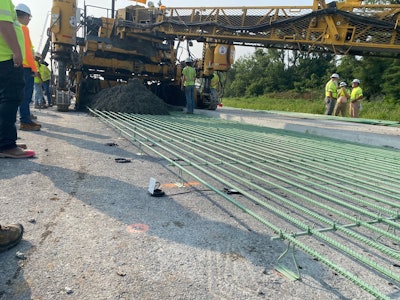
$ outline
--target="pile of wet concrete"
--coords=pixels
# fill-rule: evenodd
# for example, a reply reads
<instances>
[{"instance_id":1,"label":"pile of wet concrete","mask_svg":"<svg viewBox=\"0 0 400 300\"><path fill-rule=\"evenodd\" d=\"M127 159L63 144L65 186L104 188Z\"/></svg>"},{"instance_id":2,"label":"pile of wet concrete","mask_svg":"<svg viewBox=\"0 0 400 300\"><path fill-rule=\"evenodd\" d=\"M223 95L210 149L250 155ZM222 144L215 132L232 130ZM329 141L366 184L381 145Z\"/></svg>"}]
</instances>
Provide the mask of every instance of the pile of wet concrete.
<instances>
[{"instance_id":1,"label":"pile of wet concrete","mask_svg":"<svg viewBox=\"0 0 400 300\"><path fill-rule=\"evenodd\" d=\"M108 111L128 113L141 114L164 115L169 114L169 109L167 104L160 98L153 93L139 80L134 79L125 84L123 84L102 90L96 94L88 97L89 106L94 109L97 109L103 111Z\"/></svg>"}]
</instances>

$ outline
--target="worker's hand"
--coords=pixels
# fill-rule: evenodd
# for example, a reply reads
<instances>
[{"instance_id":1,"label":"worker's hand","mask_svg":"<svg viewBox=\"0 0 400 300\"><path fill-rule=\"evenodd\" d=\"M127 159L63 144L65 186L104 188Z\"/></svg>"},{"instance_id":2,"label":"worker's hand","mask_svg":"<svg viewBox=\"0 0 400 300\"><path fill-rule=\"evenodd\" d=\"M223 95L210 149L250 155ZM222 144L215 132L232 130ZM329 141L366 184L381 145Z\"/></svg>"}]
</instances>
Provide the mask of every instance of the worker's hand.
<instances>
[{"instance_id":1,"label":"worker's hand","mask_svg":"<svg viewBox=\"0 0 400 300\"><path fill-rule=\"evenodd\" d=\"M18 67L22 66L23 59L22 57L22 53L20 51L17 53L13 53L13 57L14 67Z\"/></svg>"}]
</instances>

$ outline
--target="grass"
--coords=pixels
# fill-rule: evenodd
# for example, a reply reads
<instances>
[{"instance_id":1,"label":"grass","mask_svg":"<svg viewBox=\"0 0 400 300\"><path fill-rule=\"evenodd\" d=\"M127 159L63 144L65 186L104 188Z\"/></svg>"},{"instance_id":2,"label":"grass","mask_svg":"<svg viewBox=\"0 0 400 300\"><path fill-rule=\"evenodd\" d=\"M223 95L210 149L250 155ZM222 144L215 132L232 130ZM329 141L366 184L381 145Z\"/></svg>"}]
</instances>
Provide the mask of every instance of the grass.
<instances>
[{"instance_id":1,"label":"grass","mask_svg":"<svg viewBox=\"0 0 400 300\"><path fill-rule=\"evenodd\" d=\"M285 95L270 95L251 98L224 98L222 102L224 106L247 109L262 110L269 110L295 112L315 114L324 114L324 100L319 96L317 100L311 95L303 95L303 98L295 98L288 94ZM400 121L400 104L389 103L382 101L362 101L362 109L359 115L360 118L393 121ZM282 98L282 96L286 96L286 98Z\"/></svg>"}]
</instances>

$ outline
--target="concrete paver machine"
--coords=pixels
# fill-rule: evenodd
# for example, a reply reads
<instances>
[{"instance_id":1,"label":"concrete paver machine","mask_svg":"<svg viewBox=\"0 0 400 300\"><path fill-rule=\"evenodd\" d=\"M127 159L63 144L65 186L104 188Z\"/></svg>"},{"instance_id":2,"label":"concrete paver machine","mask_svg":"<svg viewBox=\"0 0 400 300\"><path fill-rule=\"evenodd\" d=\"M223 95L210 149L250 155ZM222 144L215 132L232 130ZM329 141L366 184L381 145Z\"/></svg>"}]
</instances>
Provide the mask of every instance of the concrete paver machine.
<instances>
[{"instance_id":1,"label":"concrete paver machine","mask_svg":"<svg viewBox=\"0 0 400 300\"><path fill-rule=\"evenodd\" d=\"M104 88L126 82L132 78L138 78L168 103L179 105L183 95L180 90L180 80L183 63L176 57L181 43L196 41L202 43L202 56L194 61L198 79L196 94L196 108L216 109L220 99L212 99L210 91L210 83L214 72L228 72L234 62L235 46L244 46L273 48L314 52L329 52L340 55L381 56L398 56L400 52L399 17L400 5L394 4L370 5L358 0L351 0L327 3L316 0L309 6L217 7L166 7L160 3L156 6L151 2L141 5L136 0L134 5L115 10L115 0L111 0L111 8L102 8L85 4L84 9L77 9L76 0L53 0L48 46L43 50L45 55L49 49L55 67L55 90L57 109L66 111L70 104L71 94L75 95L75 107L79 108L85 105L85 95L95 93Z\"/></svg>"}]
</instances>

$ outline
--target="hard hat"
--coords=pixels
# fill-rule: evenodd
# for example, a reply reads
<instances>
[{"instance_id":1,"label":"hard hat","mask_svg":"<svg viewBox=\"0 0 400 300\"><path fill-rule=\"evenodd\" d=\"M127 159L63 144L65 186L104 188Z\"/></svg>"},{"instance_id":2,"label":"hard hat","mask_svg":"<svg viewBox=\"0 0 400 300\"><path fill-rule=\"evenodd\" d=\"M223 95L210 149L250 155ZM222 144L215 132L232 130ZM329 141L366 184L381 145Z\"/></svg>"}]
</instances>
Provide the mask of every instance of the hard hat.
<instances>
[{"instance_id":1,"label":"hard hat","mask_svg":"<svg viewBox=\"0 0 400 300\"><path fill-rule=\"evenodd\" d=\"M184 61L187 63L191 63L194 61L189 57Z\"/></svg>"},{"instance_id":2,"label":"hard hat","mask_svg":"<svg viewBox=\"0 0 400 300\"><path fill-rule=\"evenodd\" d=\"M347 86L346 82L340 82L339 86L342 87L343 87Z\"/></svg>"},{"instance_id":3,"label":"hard hat","mask_svg":"<svg viewBox=\"0 0 400 300\"><path fill-rule=\"evenodd\" d=\"M360 80L359 79L355 79L351 82L354 83L360 84Z\"/></svg>"},{"instance_id":4,"label":"hard hat","mask_svg":"<svg viewBox=\"0 0 400 300\"><path fill-rule=\"evenodd\" d=\"M31 16L32 16L31 13L31 12L30 8L26 5L22 3L18 4L15 8L15 10L18 10L23 12Z\"/></svg>"},{"instance_id":5,"label":"hard hat","mask_svg":"<svg viewBox=\"0 0 400 300\"><path fill-rule=\"evenodd\" d=\"M334 72L331 76L331 78L339 78L339 74L335 73Z\"/></svg>"}]
</instances>

